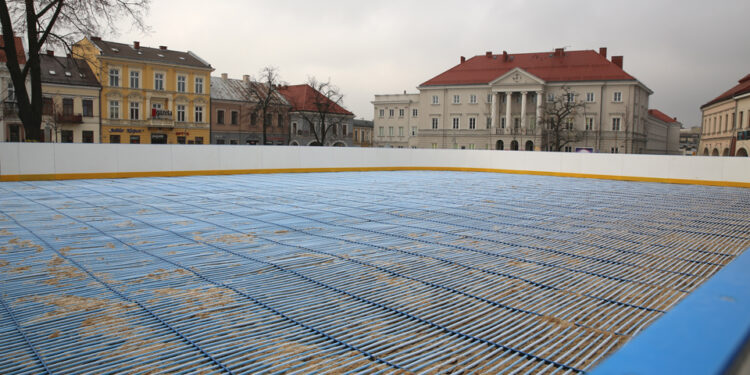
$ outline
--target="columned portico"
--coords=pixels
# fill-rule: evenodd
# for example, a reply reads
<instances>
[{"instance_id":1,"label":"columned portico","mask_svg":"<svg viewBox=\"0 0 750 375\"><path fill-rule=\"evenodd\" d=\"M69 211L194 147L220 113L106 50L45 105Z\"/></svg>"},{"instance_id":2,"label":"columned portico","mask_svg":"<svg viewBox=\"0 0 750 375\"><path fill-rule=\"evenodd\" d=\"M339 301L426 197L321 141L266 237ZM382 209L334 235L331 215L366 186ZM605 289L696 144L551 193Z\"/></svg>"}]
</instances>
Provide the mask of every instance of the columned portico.
<instances>
[{"instance_id":1,"label":"columned portico","mask_svg":"<svg viewBox=\"0 0 750 375\"><path fill-rule=\"evenodd\" d=\"M542 108L541 104L543 99L542 95L542 91L536 91L536 119L535 124L540 124L542 119Z\"/></svg>"}]
</instances>

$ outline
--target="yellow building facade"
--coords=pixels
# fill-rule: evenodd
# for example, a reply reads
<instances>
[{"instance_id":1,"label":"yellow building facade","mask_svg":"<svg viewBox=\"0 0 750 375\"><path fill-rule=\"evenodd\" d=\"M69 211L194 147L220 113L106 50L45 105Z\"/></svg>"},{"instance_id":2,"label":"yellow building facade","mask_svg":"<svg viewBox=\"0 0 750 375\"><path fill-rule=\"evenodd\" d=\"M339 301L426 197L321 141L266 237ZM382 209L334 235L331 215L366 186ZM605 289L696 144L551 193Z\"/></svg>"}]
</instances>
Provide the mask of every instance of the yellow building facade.
<instances>
[{"instance_id":1,"label":"yellow building facade","mask_svg":"<svg viewBox=\"0 0 750 375\"><path fill-rule=\"evenodd\" d=\"M201 144L210 142L210 75L213 69L209 64L193 53L169 50L164 45L157 48L143 47L136 41L132 45L105 41L95 37L84 39L73 45L73 56L86 60L102 86L100 107L101 119L101 143L184 144Z\"/></svg>"}]
</instances>

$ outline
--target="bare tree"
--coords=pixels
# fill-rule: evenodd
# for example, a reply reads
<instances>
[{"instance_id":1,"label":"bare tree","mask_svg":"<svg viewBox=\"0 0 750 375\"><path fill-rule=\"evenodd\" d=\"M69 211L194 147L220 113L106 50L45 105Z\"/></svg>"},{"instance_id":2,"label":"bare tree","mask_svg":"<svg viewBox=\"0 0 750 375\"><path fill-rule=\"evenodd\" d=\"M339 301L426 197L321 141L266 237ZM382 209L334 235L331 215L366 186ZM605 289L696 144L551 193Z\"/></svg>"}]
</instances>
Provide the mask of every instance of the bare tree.
<instances>
[{"instance_id":1,"label":"bare tree","mask_svg":"<svg viewBox=\"0 0 750 375\"><path fill-rule=\"evenodd\" d=\"M300 112L304 120L309 124L311 131L315 138L315 142L310 145L323 146L331 130L336 129L345 121L345 115L349 113L343 109L343 95L337 87L331 84L330 79L326 81L319 81L314 77L310 77L307 84L314 89L314 96L312 99L312 103L315 110L311 112L305 111Z\"/></svg>"},{"instance_id":2,"label":"bare tree","mask_svg":"<svg viewBox=\"0 0 750 375\"><path fill-rule=\"evenodd\" d=\"M562 95L557 95L554 100L545 104L542 108L542 117L540 121L546 134L545 139L547 147L560 152L566 145L580 141L583 137L583 132L575 127L575 118L581 113L585 112L585 102L576 98L576 94L567 86L562 86Z\"/></svg>"},{"instance_id":3,"label":"bare tree","mask_svg":"<svg viewBox=\"0 0 750 375\"><path fill-rule=\"evenodd\" d=\"M267 129L270 125L271 120L269 113L273 107L278 107L284 104L278 91L278 87L285 84L281 80L277 68L268 66L261 70L259 80L251 79L247 84L248 91L250 96L250 100L256 102L252 109L253 113L261 116L262 120L262 145L267 144Z\"/></svg>"},{"instance_id":4,"label":"bare tree","mask_svg":"<svg viewBox=\"0 0 750 375\"><path fill-rule=\"evenodd\" d=\"M16 93L19 117L24 126L26 138L30 140L41 140L42 106L41 77L41 65L39 55L43 48L63 48L67 51L71 51L70 45L83 36L117 33L116 23L129 18L135 28L146 31L143 19L151 0L0 0L0 21L2 28L3 49L7 58L7 65ZM28 41L28 60L23 68L17 58L24 53L16 50L14 36L25 33ZM26 87L27 78L30 82L30 93Z\"/></svg>"}]
</instances>

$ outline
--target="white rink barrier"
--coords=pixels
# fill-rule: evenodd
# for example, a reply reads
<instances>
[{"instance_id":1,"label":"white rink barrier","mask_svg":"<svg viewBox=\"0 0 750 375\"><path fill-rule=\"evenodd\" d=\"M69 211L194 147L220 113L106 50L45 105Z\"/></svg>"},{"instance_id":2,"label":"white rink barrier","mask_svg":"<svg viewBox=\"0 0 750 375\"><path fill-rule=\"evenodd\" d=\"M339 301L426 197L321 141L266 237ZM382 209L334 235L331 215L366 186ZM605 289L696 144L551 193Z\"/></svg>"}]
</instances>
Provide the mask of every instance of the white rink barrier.
<instances>
[{"instance_id":1,"label":"white rink barrier","mask_svg":"<svg viewBox=\"0 0 750 375\"><path fill-rule=\"evenodd\" d=\"M403 170L446 170L479 171L661 182L727 186L750 187L750 158L652 155L604 154L479 150L362 148L279 146L215 145L171 145L0 143L0 181L44 180L65 179L229 174L297 172Z\"/></svg>"}]
</instances>

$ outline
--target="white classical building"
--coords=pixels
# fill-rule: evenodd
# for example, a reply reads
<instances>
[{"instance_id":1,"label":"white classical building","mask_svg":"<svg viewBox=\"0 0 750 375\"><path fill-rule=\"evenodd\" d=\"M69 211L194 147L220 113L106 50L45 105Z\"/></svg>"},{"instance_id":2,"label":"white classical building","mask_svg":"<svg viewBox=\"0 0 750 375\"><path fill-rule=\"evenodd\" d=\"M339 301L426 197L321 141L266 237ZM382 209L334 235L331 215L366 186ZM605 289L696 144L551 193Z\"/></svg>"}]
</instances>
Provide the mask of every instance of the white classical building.
<instances>
[{"instance_id":1,"label":"white classical building","mask_svg":"<svg viewBox=\"0 0 750 375\"><path fill-rule=\"evenodd\" d=\"M421 84L418 94L376 95L374 102L374 140L377 147L445 148L516 150L551 150L551 131L542 126L543 107L568 91L574 94L574 100L586 103L583 110L570 120L569 126L578 133L577 140L566 145L562 151L580 151L618 153L647 153L648 112L650 89L623 70L623 56L614 56L608 61L606 47L598 50L568 51L559 48L551 52L512 54L505 52L498 54L488 53L467 59L462 56L459 64ZM676 143L680 132L672 132Z\"/></svg>"}]
</instances>

